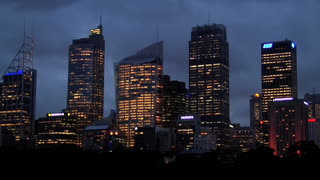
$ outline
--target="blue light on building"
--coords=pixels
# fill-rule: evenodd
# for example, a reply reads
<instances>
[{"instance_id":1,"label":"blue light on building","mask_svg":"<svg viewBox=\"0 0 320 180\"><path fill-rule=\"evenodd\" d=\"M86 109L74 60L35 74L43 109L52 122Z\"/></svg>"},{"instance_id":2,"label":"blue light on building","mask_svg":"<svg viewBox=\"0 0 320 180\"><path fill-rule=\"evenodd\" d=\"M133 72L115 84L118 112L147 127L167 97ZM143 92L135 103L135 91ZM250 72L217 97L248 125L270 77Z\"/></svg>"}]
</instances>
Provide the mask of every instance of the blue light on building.
<instances>
[{"instance_id":1,"label":"blue light on building","mask_svg":"<svg viewBox=\"0 0 320 180\"><path fill-rule=\"evenodd\" d=\"M295 43L292 42L291 44L292 48L295 48L296 47Z\"/></svg>"},{"instance_id":2,"label":"blue light on building","mask_svg":"<svg viewBox=\"0 0 320 180\"><path fill-rule=\"evenodd\" d=\"M265 49L266 48L272 48L272 45L274 44L270 43L265 43L267 44L263 44L263 48Z\"/></svg>"},{"instance_id":3,"label":"blue light on building","mask_svg":"<svg viewBox=\"0 0 320 180\"><path fill-rule=\"evenodd\" d=\"M5 74L6 76L15 75L19 75L23 74L23 70L19 70L18 72L9 73Z\"/></svg>"}]
</instances>

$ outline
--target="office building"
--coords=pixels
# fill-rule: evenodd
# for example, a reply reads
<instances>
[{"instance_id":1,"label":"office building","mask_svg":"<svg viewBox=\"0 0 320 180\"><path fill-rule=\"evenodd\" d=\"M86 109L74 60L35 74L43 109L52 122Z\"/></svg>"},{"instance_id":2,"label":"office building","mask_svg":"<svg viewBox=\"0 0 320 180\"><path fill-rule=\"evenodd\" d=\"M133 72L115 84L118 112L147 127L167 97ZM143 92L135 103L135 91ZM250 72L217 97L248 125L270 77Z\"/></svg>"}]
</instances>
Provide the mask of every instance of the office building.
<instances>
[{"instance_id":1,"label":"office building","mask_svg":"<svg viewBox=\"0 0 320 180\"><path fill-rule=\"evenodd\" d=\"M263 144L263 140L262 123L263 125L262 118L262 99L261 94L257 93L255 93L255 94L251 96L250 103L250 127L255 133L256 141L261 144Z\"/></svg>"},{"instance_id":2,"label":"office building","mask_svg":"<svg viewBox=\"0 0 320 180\"><path fill-rule=\"evenodd\" d=\"M309 103L309 118L312 119L316 118L320 118L320 94L314 94L316 93L311 94L307 93L304 95L304 99Z\"/></svg>"},{"instance_id":3,"label":"office building","mask_svg":"<svg viewBox=\"0 0 320 180\"><path fill-rule=\"evenodd\" d=\"M277 98L271 103L270 108L270 147L274 149L277 156L283 157L287 156L288 148L297 142L307 140L308 136L308 104L306 101L297 99L289 98Z\"/></svg>"},{"instance_id":4,"label":"office building","mask_svg":"<svg viewBox=\"0 0 320 180\"><path fill-rule=\"evenodd\" d=\"M311 141L313 141L320 149L320 119L312 118L313 119L308 119L308 140Z\"/></svg>"},{"instance_id":5,"label":"office building","mask_svg":"<svg viewBox=\"0 0 320 180\"><path fill-rule=\"evenodd\" d=\"M160 127L168 127L172 128L176 127L178 117L181 115L187 114L188 92L188 91L185 87L185 83L183 82L170 80L170 76L166 75L164 75L163 77L162 75L163 81L163 106L164 110L163 117L163 123Z\"/></svg>"},{"instance_id":6,"label":"office building","mask_svg":"<svg viewBox=\"0 0 320 180\"><path fill-rule=\"evenodd\" d=\"M125 58L115 65L116 89L116 98L118 117L118 128L123 132L126 137L126 147L134 147L134 143L135 127L150 127L161 126L163 117L162 96L162 91L163 87L161 77L163 74L163 42L161 41L147 47L135 54L126 58Z\"/></svg>"},{"instance_id":7,"label":"office building","mask_svg":"<svg viewBox=\"0 0 320 180\"><path fill-rule=\"evenodd\" d=\"M228 144L229 138L230 111L229 104L229 47L227 39L226 27L221 24L209 24L207 25L192 27L191 39L189 42L189 102L190 113L199 115L200 117L202 126L211 128L215 133L217 137L217 147L223 147Z\"/></svg>"},{"instance_id":8,"label":"office building","mask_svg":"<svg viewBox=\"0 0 320 180\"><path fill-rule=\"evenodd\" d=\"M105 54L105 44L102 27L101 23L96 29L92 29L89 38L84 38L73 40L73 44L69 46L69 57L68 88L67 107L67 111L77 117L77 143L80 147L82 144L82 136L84 128L93 122L93 121L102 120L103 116L104 98L104 76Z\"/></svg>"},{"instance_id":9,"label":"office building","mask_svg":"<svg viewBox=\"0 0 320 180\"><path fill-rule=\"evenodd\" d=\"M251 149L255 149L256 147L256 141L255 134L255 130L250 127L243 127L239 125L241 124L232 124L231 132L232 142L233 147L242 151L240 152L247 152Z\"/></svg>"},{"instance_id":10,"label":"office building","mask_svg":"<svg viewBox=\"0 0 320 180\"><path fill-rule=\"evenodd\" d=\"M199 116L195 115L186 115L182 116L179 116L179 118L177 122L176 131L176 150L179 151L188 151L194 149L194 142L196 134L200 131L201 125L200 119Z\"/></svg>"},{"instance_id":11,"label":"office building","mask_svg":"<svg viewBox=\"0 0 320 180\"><path fill-rule=\"evenodd\" d=\"M33 144L33 138L36 98L36 87L37 71L33 67L33 59L34 43L33 38L27 37L25 35L23 44L2 77L0 85L0 126L3 131L4 132L14 136L14 143Z\"/></svg>"},{"instance_id":12,"label":"office building","mask_svg":"<svg viewBox=\"0 0 320 180\"><path fill-rule=\"evenodd\" d=\"M170 151L173 147L175 143L174 140L174 135L172 129L168 128L158 127L137 127L135 130L135 149L143 151L157 151L162 153Z\"/></svg>"},{"instance_id":13,"label":"office building","mask_svg":"<svg viewBox=\"0 0 320 180\"><path fill-rule=\"evenodd\" d=\"M262 120L263 141L265 145L269 145L269 120L270 120L268 112L270 104L276 98L292 98L296 99L298 94L297 89L297 49L296 45L293 41L289 40L282 41L261 43L261 49L262 89Z\"/></svg>"},{"instance_id":14,"label":"office building","mask_svg":"<svg viewBox=\"0 0 320 180\"><path fill-rule=\"evenodd\" d=\"M195 133L194 141L194 145L193 149L198 150L200 150L204 152L210 152L214 150L216 150L216 136L213 131L212 131L208 128L200 128L200 130Z\"/></svg>"},{"instance_id":15,"label":"office building","mask_svg":"<svg viewBox=\"0 0 320 180\"><path fill-rule=\"evenodd\" d=\"M59 112L57 113L48 113L46 117L44 118L40 118L36 121L35 125L36 133L36 146L41 149L44 148L58 148L62 146L68 145L69 146L76 146L76 116L71 115L70 113Z\"/></svg>"}]
</instances>

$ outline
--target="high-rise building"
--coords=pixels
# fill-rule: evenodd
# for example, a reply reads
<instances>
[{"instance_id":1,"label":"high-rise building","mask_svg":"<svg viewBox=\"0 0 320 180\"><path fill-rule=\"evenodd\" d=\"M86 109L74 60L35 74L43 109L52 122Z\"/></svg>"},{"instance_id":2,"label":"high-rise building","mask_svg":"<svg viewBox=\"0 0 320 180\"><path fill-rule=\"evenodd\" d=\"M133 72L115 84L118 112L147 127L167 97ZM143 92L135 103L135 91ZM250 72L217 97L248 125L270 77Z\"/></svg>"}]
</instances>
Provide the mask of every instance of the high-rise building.
<instances>
[{"instance_id":1,"label":"high-rise building","mask_svg":"<svg viewBox=\"0 0 320 180\"><path fill-rule=\"evenodd\" d=\"M192 27L191 39L189 43L189 103L190 113L199 115L200 117L202 126L211 128L216 133L217 139L217 146L222 147L227 144L229 137L229 126L230 122L229 107L229 47L227 39L226 27L221 24L210 24L208 25Z\"/></svg>"},{"instance_id":2,"label":"high-rise building","mask_svg":"<svg viewBox=\"0 0 320 180\"><path fill-rule=\"evenodd\" d=\"M275 98L297 98L297 54L296 56L297 49L296 45L293 41L289 40L285 40L283 41L263 43L261 45L261 52L262 74L262 120L263 141L265 145L269 145L269 117L268 112L270 104Z\"/></svg>"},{"instance_id":3,"label":"high-rise building","mask_svg":"<svg viewBox=\"0 0 320 180\"><path fill-rule=\"evenodd\" d=\"M36 79L37 71L33 67L33 57L34 45L33 38L28 37L24 36L24 41L21 47L11 63L2 77L2 81L0 84L0 127L6 132L13 135L16 143L22 143L31 142L33 137L35 112L36 96Z\"/></svg>"},{"instance_id":4,"label":"high-rise building","mask_svg":"<svg viewBox=\"0 0 320 180\"><path fill-rule=\"evenodd\" d=\"M135 127L150 127L161 126L163 116L162 97L162 84L161 77L163 73L163 42L160 41L145 48L137 53L122 60L117 64L115 65L116 89L116 97L118 116L118 123L119 129L126 135L126 147L133 147L134 143Z\"/></svg>"},{"instance_id":5,"label":"high-rise building","mask_svg":"<svg viewBox=\"0 0 320 180\"><path fill-rule=\"evenodd\" d=\"M263 134L261 124L262 126L262 99L261 94L257 93L255 93L255 94L251 96L250 103L250 127L254 132L255 130L255 135L256 141L262 144L263 142Z\"/></svg>"},{"instance_id":6,"label":"high-rise building","mask_svg":"<svg viewBox=\"0 0 320 180\"><path fill-rule=\"evenodd\" d=\"M320 94L311 94L307 93L304 95L304 99L309 103L309 118L312 119L316 118L320 118Z\"/></svg>"},{"instance_id":7,"label":"high-rise building","mask_svg":"<svg viewBox=\"0 0 320 180\"><path fill-rule=\"evenodd\" d=\"M187 114L188 91L185 87L185 83L184 82L176 81L172 81L170 80L170 76L166 75L164 75L162 80L163 82L163 106L164 110L163 115L163 122L162 127L166 127L175 128L176 126L178 117L181 115Z\"/></svg>"},{"instance_id":8,"label":"high-rise building","mask_svg":"<svg viewBox=\"0 0 320 180\"><path fill-rule=\"evenodd\" d=\"M76 117L68 113L58 112L60 113L49 113L48 112L47 117L38 119L35 124L36 133L36 145L40 148L51 148L58 147L62 145L76 146Z\"/></svg>"},{"instance_id":9,"label":"high-rise building","mask_svg":"<svg viewBox=\"0 0 320 180\"><path fill-rule=\"evenodd\" d=\"M77 144L81 146L82 133L85 127L97 120L102 120L103 116L104 98L104 75L105 53L105 44L102 27L101 23L96 29L92 29L89 38L84 38L73 40L73 44L69 46L69 61L68 84L67 111L77 117L77 128L78 140Z\"/></svg>"},{"instance_id":10,"label":"high-rise building","mask_svg":"<svg viewBox=\"0 0 320 180\"><path fill-rule=\"evenodd\" d=\"M275 150L275 155L282 157L286 156L288 151L287 151L290 146L297 142L307 140L308 136L308 104L306 101L292 98L276 98L270 105L270 137L270 147Z\"/></svg>"}]
</instances>

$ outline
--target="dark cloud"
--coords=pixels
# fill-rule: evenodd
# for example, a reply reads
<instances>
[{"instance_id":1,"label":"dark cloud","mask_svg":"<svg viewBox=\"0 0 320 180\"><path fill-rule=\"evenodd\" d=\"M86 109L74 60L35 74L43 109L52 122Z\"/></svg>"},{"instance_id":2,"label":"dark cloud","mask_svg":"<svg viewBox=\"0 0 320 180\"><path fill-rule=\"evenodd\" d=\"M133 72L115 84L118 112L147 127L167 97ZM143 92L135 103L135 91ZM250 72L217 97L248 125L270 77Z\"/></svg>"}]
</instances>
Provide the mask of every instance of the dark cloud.
<instances>
[{"instance_id":1,"label":"dark cloud","mask_svg":"<svg viewBox=\"0 0 320 180\"><path fill-rule=\"evenodd\" d=\"M13 7L20 11L41 11L43 12L55 10L60 8L69 6L75 3L81 1L79 0L48 0L50 1L42 0L1 0L0 4Z\"/></svg>"},{"instance_id":2,"label":"dark cloud","mask_svg":"<svg viewBox=\"0 0 320 180\"><path fill-rule=\"evenodd\" d=\"M227 28L228 38L230 49L230 82L231 114L232 122L249 125L249 100L251 94L261 91L260 58L260 44L264 42L282 40L287 38L297 42L298 55L299 96L303 97L304 93L311 92L313 87L320 93L320 84L317 77L320 62L319 46L320 38L318 31L320 27L319 15L320 9L320 1L314 0L301 1L295 0L207 0L194 1L190 0L179 1L165 0L161 1L139 0L132 1L128 0L109 1L99 0L94 1L84 0L59 1L21 0L1 0L0 5L0 24L1 28L0 41L0 73L4 72L21 44L23 31L23 18L27 16L27 30L30 34L31 24L35 25L36 48L34 61L39 73L38 82L37 116L43 116L48 112L58 111L66 106L67 87L68 47L74 39L88 36L90 28L94 28L99 23L99 15L103 16L104 33L106 42L105 101L105 117L111 108L115 108L114 79L113 64L156 41L156 26L159 26L159 40L165 40L165 49L164 72L176 80L184 81L188 86L188 43L192 26L207 24L210 15L210 22L225 24Z\"/></svg>"}]
</instances>

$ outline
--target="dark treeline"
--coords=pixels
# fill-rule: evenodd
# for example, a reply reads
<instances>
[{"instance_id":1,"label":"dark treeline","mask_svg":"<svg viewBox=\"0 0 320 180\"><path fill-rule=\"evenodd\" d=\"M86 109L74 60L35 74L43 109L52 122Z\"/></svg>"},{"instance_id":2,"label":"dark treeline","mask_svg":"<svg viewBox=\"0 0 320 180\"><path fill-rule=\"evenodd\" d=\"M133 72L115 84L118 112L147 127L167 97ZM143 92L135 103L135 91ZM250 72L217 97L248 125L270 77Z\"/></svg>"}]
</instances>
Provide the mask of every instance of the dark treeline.
<instances>
[{"instance_id":1,"label":"dark treeline","mask_svg":"<svg viewBox=\"0 0 320 180\"><path fill-rule=\"evenodd\" d=\"M287 158L280 158L273 155L273 150L265 147L260 147L255 150L251 150L246 153L229 153L216 151L203 154L177 154L173 152L164 154L153 152L142 152L134 150L123 150L116 152L95 152L83 151L74 147L59 147L54 149L40 150L35 150L10 147L2 147L0 150L1 174L13 176L18 175L26 176L31 175L52 176L56 175L87 176L141 176L145 175L162 176L228 176L253 175L257 176L280 175L288 176L309 175L317 175L320 164L320 151L318 147L310 142L302 142L290 147ZM169 163L168 159L176 159Z\"/></svg>"}]
</instances>

